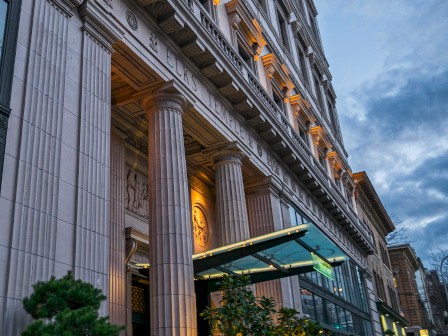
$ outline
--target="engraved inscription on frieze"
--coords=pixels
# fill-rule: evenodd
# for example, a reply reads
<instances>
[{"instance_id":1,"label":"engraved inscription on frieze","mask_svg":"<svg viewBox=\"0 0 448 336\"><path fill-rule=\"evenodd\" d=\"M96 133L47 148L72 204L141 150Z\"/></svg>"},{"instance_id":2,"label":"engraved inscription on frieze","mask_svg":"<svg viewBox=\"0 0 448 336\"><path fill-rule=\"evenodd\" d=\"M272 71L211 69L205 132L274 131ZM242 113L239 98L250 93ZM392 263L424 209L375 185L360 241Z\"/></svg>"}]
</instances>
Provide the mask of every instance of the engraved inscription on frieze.
<instances>
[{"instance_id":1,"label":"engraved inscription on frieze","mask_svg":"<svg viewBox=\"0 0 448 336\"><path fill-rule=\"evenodd\" d=\"M193 225L193 234L195 243L201 247L208 247L209 243L209 228L207 219L205 215L204 211L201 206L197 204L193 208L192 214L193 220L192 219Z\"/></svg>"},{"instance_id":2,"label":"engraved inscription on frieze","mask_svg":"<svg viewBox=\"0 0 448 336\"><path fill-rule=\"evenodd\" d=\"M125 203L126 209L144 218L149 218L148 203L148 185L145 177L131 169L128 170L126 181L127 180L126 188Z\"/></svg>"}]
</instances>

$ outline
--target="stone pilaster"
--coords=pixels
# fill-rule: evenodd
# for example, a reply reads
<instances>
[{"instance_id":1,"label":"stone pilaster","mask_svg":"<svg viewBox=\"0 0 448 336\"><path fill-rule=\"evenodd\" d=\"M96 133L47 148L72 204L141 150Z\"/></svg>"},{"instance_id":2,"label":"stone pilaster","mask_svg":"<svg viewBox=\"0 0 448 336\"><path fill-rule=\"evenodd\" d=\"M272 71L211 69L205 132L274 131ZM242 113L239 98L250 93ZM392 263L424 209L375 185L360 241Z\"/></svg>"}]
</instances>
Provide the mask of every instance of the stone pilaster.
<instances>
[{"instance_id":1,"label":"stone pilaster","mask_svg":"<svg viewBox=\"0 0 448 336\"><path fill-rule=\"evenodd\" d=\"M192 255L192 228L185 154L182 124L182 106L184 99L181 95L171 92L163 91L155 94L144 102L147 110L148 122L148 152L149 164L148 179L150 203L149 235L150 247L150 313L151 335L181 336L196 335L196 315Z\"/></svg>"},{"instance_id":2,"label":"stone pilaster","mask_svg":"<svg viewBox=\"0 0 448 336\"><path fill-rule=\"evenodd\" d=\"M108 31L104 28L96 13L99 9L90 1L85 1L79 10L83 19L81 55L82 59L81 76L81 84L82 88L80 104L79 139L76 212L74 263L74 277L93 284L102 290L109 299L109 254L104 251L109 251L110 241L110 164L111 112L111 61L113 38ZM108 302L104 302L100 311L102 315L107 315Z\"/></svg>"},{"instance_id":3,"label":"stone pilaster","mask_svg":"<svg viewBox=\"0 0 448 336\"><path fill-rule=\"evenodd\" d=\"M279 196L279 186L277 186L271 177L266 177L258 180L249 182L247 189L247 205L249 222L251 237L255 237L277 231L289 226L289 222L284 220L284 213L282 203ZM279 279L256 284L256 292L258 297L264 296L274 298L277 308L283 306L299 308L299 300L293 296L293 286L290 278ZM298 284L296 287L295 291L299 290Z\"/></svg>"},{"instance_id":4,"label":"stone pilaster","mask_svg":"<svg viewBox=\"0 0 448 336\"><path fill-rule=\"evenodd\" d=\"M109 315L111 323L122 325L126 325L126 296L127 278L125 261L126 257L125 216L125 199L126 176L124 134L114 129L111 136L111 157L110 180L110 236L109 259Z\"/></svg>"},{"instance_id":5,"label":"stone pilaster","mask_svg":"<svg viewBox=\"0 0 448 336\"><path fill-rule=\"evenodd\" d=\"M279 187L274 185L271 177L267 177L262 179L248 183L247 194L247 205L250 231L251 237L255 237L273 232L284 228L282 220L282 212L278 193Z\"/></svg>"},{"instance_id":6,"label":"stone pilaster","mask_svg":"<svg viewBox=\"0 0 448 336\"><path fill-rule=\"evenodd\" d=\"M216 203L217 232L218 236L218 245L221 246L244 240L250 238L249 227L242 171L242 160L244 156L242 152L237 148L235 144L231 144L215 149L213 156L215 167Z\"/></svg>"},{"instance_id":7,"label":"stone pilaster","mask_svg":"<svg viewBox=\"0 0 448 336\"><path fill-rule=\"evenodd\" d=\"M21 25L31 26L29 45L20 48L20 52L26 52L27 66L23 71L23 104L13 110L17 143L17 157L8 156L5 162L4 178L2 186L2 197L11 205L10 210L1 214L0 224L2 231L0 241L0 261L2 269L0 283L0 335L19 335L30 321L22 307L22 299L31 293L33 284L41 280L47 280L54 274L57 255L57 235L71 226L60 220L60 214L65 202L58 197L61 185L62 161L67 159L62 141L64 117L64 93L69 19L71 15L63 1L35 0L30 15L21 17ZM71 236L69 231L65 236Z\"/></svg>"}]
</instances>

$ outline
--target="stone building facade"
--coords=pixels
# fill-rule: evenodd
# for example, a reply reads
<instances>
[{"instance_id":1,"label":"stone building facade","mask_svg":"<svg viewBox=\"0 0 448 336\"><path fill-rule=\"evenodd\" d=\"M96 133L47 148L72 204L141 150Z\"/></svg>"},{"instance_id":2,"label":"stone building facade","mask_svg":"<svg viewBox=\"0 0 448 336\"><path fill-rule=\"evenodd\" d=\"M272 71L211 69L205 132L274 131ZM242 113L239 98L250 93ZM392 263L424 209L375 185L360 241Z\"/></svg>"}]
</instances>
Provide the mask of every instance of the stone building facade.
<instances>
[{"instance_id":1,"label":"stone building facade","mask_svg":"<svg viewBox=\"0 0 448 336\"><path fill-rule=\"evenodd\" d=\"M368 296L374 285L369 274L367 257L375 251L374 241L358 212L354 195L355 185L342 140L328 65L323 52L316 19L317 11L312 0L247 1L243 0L65 0L1 1L6 11L1 73L1 91L10 94L2 101L1 156L3 165L0 200L1 225L0 248L0 335L19 335L30 320L23 310L21 300L31 292L33 283L73 271L75 277L89 282L102 289L108 298L100 310L114 323L126 325L126 335L202 335L208 332L196 315L203 303L218 300L196 284L210 279L198 271L200 257L232 243L243 251L261 236L297 232L299 245L270 254L252 253L267 270L255 286L257 295L273 296L279 304L294 307L320 322L333 335L373 335L374 331ZM312 254L334 267L331 279L313 270ZM219 272L235 273L254 270L234 263L219 265ZM296 257L294 266L280 260L286 250ZM269 265L278 273L269 272Z\"/></svg>"}]
</instances>

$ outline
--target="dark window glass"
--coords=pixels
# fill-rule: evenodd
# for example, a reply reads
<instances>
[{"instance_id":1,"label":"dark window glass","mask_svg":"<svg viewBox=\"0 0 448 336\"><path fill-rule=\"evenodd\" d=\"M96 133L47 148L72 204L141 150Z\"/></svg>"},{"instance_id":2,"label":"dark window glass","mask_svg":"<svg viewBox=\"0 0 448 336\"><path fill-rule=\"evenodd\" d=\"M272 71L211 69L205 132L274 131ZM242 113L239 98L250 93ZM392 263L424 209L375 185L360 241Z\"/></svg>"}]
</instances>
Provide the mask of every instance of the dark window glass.
<instances>
[{"instance_id":1,"label":"dark window glass","mask_svg":"<svg viewBox=\"0 0 448 336\"><path fill-rule=\"evenodd\" d=\"M338 317L339 326L337 329L347 330L347 322L345 312L345 310L339 306L336 306L336 309Z\"/></svg>"},{"instance_id":2,"label":"dark window glass","mask_svg":"<svg viewBox=\"0 0 448 336\"><path fill-rule=\"evenodd\" d=\"M331 326L335 327L336 329L338 326L338 319L337 315L336 306L335 304L329 301L326 301L327 315L327 323Z\"/></svg>"},{"instance_id":3,"label":"dark window glass","mask_svg":"<svg viewBox=\"0 0 448 336\"><path fill-rule=\"evenodd\" d=\"M306 65L305 57L304 53L300 47L298 50L299 59L300 63L300 69L304 78L307 83L309 83L308 79L308 75Z\"/></svg>"},{"instance_id":4,"label":"dark window glass","mask_svg":"<svg viewBox=\"0 0 448 336\"><path fill-rule=\"evenodd\" d=\"M322 297L320 297L316 295L314 295L314 299L316 311L316 320L319 321L325 321L324 312L323 301Z\"/></svg>"},{"instance_id":5,"label":"dark window glass","mask_svg":"<svg viewBox=\"0 0 448 336\"><path fill-rule=\"evenodd\" d=\"M351 312L350 311L346 311L347 327L347 331L352 332L353 332L354 328L353 327L353 317Z\"/></svg>"},{"instance_id":6,"label":"dark window glass","mask_svg":"<svg viewBox=\"0 0 448 336\"><path fill-rule=\"evenodd\" d=\"M250 69L255 73L255 63L252 54L249 53L246 48L243 47L241 43L238 43L238 52L241 57Z\"/></svg>"},{"instance_id":7,"label":"dark window glass","mask_svg":"<svg viewBox=\"0 0 448 336\"><path fill-rule=\"evenodd\" d=\"M283 102L283 99L275 92L273 92L273 99L276 104L278 107L282 112L284 114L286 113L285 106Z\"/></svg>"},{"instance_id":8,"label":"dark window glass","mask_svg":"<svg viewBox=\"0 0 448 336\"><path fill-rule=\"evenodd\" d=\"M320 83L317 77L314 77L314 81L316 93L317 99L318 97L318 102L321 108L323 108L323 103L322 94L320 86Z\"/></svg>"},{"instance_id":9,"label":"dark window glass","mask_svg":"<svg viewBox=\"0 0 448 336\"><path fill-rule=\"evenodd\" d=\"M279 27L279 32L282 42L285 47L289 48L288 37L287 28L287 24L285 19L282 14L278 11L277 12L278 21Z\"/></svg>"},{"instance_id":10,"label":"dark window glass","mask_svg":"<svg viewBox=\"0 0 448 336\"><path fill-rule=\"evenodd\" d=\"M6 18L7 14L8 4L5 0L0 0L0 61L1 61L3 50L4 39L6 23Z\"/></svg>"},{"instance_id":11,"label":"dark window glass","mask_svg":"<svg viewBox=\"0 0 448 336\"><path fill-rule=\"evenodd\" d=\"M309 315L311 320L316 320L316 315L314 307L314 301L312 292L306 289L302 288L301 291L301 296L303 313Z\"/></svg>"}]
</instances>

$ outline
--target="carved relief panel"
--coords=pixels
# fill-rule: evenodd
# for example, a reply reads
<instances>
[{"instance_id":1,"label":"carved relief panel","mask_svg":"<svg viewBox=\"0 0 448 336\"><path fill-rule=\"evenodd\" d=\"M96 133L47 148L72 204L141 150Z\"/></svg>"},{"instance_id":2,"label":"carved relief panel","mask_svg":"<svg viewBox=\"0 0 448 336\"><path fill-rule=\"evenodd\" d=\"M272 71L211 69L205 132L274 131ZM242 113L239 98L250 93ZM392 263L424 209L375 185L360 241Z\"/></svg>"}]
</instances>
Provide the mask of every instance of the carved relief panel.
<instances>
[{"instance_id":1,"label":"carved relief panel","mask_svg":"<svg viewBox=\"0 0 448 336\"><path fill-rule=\"evenodd\" d=\"M128 168L126 180L126 185L125 204L126 210L130 211L134 214L146 219L149 219L148 188L147 178L134 170L130 168Z\"/></svg>"},{"instance_id":2,"label":"carved relief panel","mask_svg":"<svg viewBox=\"0 0 448 336\"><path fill-rule=\"evenodd\" d=\"M192 206L191 210L192 218L193 239L194 245L194 253L204 252L215 247L214 244L213 230L214 220L214 210L215 206L214 201L214 197L211 189L204 183L193 175L190 179L191 204Z\"/></svg>"}]
</instances>

